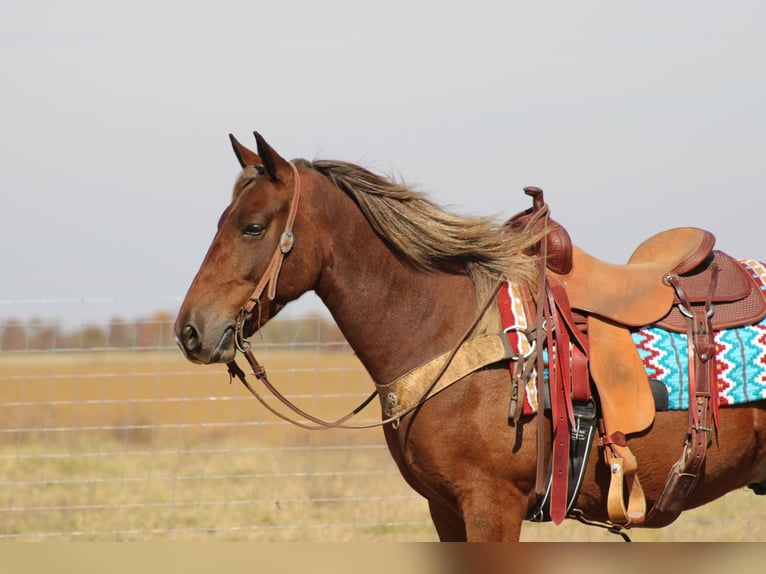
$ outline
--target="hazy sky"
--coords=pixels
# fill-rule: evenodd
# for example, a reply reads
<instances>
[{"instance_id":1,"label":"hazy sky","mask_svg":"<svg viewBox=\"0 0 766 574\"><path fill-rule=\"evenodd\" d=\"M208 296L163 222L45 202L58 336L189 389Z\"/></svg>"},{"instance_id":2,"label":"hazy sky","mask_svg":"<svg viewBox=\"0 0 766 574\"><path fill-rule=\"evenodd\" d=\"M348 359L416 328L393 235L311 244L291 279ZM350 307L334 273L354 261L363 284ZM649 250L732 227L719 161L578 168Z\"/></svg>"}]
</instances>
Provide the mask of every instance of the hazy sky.
<instances>
[{"instance_id":1,"label":"hazy sky","mask_svg":"<svg viewBox=\"0 0 766 574\"><path fill-rule=\"evenodd\" d=\"M461 213L510 215L528 206L520 188L531 183L544 188L555 217L567 226L576 242L600 258L622 262L642 239L663 228L695 224L715 231L719 247L739 256L766 259L761 221L766 203L766 3L733 1L419 2L415 0L290 2L221 0L211 3L170 1L3 1L0 7L0 179L4 207L0 210L0 318L29 311L47 317L100 313L97 303L71 305L72 300L112 301L103 312L129 317L177 307L200 263L228 199L238 166L227 140L230 131L249 144L256 129L285 157L344 159L398 175L428 191L437 202ZM316 299L295 307L316 308Z\"/></svg>"}]
</instances>

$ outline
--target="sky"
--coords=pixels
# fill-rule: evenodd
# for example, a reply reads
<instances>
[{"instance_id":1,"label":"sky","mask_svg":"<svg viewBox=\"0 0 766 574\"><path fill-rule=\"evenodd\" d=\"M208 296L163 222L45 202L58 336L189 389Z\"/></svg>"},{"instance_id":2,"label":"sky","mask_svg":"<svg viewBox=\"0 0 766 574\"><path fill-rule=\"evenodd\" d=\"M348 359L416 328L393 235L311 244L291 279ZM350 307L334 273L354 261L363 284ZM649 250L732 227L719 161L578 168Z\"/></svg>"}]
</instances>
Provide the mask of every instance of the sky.
<instances>
[{"instance_id":1,"label":"sky","mask_svg":"<svg viewBox=\"0 0 766 574\"><path fill-rule=\"evenodd\" d=\"M718 237L718 247L737 256L766 259L766 243L760 230L766 195L766 4L758 1L532 2L476 0L468 2L326 0L272 2L225 0L215 2L70 0L4 1L0 7L0 251L0 318L29 315L78 321L147 316L162 308L175 312L201 262L239 169L227 138L230 132L250 146L257 129L283 157L342 159L397 176L427 192L435 202L458 213L506 218L528 206L524 185L542 186L553 213L581 248L608 261L621 262L649 235L670 227L693 225L710 229ZM305 297L286 309L299 314L323 309L316 297Z\"/></svg>"}]
</instances>

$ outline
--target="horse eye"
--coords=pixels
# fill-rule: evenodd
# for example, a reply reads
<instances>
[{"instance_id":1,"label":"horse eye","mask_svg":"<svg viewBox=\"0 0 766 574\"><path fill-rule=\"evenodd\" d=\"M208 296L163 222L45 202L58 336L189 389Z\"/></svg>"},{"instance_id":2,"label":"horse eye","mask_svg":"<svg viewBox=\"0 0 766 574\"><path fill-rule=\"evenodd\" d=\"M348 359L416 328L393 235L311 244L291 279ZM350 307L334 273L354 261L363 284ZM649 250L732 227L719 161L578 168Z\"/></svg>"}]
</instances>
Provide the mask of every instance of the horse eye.
<instances>
[{"instance_id":1,"label":"horse eye","mask_svg":"<svg viewBox=\"0 0 766 574\"><path fill-rule=\"evenodd\" d=\"M245 226L242 231L242 234L246 236L257 237L261 236L265 230L265 226L260 224L252 223Z\"/></svg>"}]
</instances>

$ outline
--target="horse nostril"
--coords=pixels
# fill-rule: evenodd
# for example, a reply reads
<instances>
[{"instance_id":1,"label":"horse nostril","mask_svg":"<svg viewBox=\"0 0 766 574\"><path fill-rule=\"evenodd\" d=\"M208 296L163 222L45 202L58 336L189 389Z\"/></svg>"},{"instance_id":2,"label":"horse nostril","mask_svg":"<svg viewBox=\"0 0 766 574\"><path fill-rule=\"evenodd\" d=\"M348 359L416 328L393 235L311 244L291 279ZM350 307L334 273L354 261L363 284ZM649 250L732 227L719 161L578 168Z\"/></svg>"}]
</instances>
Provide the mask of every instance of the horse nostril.
<instances>
[{"instance_id":1,"label":"horse nostril","mask_svg":"<svg viewBox=\"0 0 766 574\"><path fill-rule=\"evenodd\" d=\"M188 323L183 329L181 335L181 341L183 346L186 351L191 352L198 351L201 345L199 335L195 327Z\"/></svg>"}]
</instances>

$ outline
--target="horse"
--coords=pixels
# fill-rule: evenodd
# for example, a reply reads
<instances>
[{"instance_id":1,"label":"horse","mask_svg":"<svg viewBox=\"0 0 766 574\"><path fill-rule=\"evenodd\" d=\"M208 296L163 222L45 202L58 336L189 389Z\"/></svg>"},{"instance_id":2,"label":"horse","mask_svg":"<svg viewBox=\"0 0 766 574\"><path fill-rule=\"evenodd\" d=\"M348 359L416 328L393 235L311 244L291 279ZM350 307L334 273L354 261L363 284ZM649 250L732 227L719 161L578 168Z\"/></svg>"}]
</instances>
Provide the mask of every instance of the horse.
<instances>
[{"instance_id":1,"label":"horse","mask_svg":"<svg viewBox=\"0 0 766 574\"><path fill-rule=\"evenodd\" d=\"M425 393L409 408L392 417L386 386L440 357L454 358L456 348L470 335L503 331L492 287L500 280L528 288L534 304L540 291L540 245L549 229L540 225L541 218L524 225L501 224L488 217L463 217L444 210L414 188L347 162L325 160L285 160L256 132L256 152L229 136L241 169L211 244L181 306L174 326L177 343L188 360L200 364L232 364L238 352L249 351L248 338L304 292L315 291L378 388L383 432L388 449L406 483L426 499L436 533L441 541L518 541L523 523L534 514L541 500L538 469L547 466L555 427L549 412L542 408L509 418L509 360L491 362L461 375L458 381L432 394ZM703 505L731 491L748 486L761 494L766 484L766 400L759 396L746 404L720 407L714 440L682 510ZM640 479L647 506L652 507L665 491L666 479L688 437L690 415L681 409L654 412L646 429L628 435L626 442L640 464ZM607 508L613 469L602 455L603 447L588 452L576 501L577 517L588 523L615 527Z\"/></svg>"}]
</instances>

